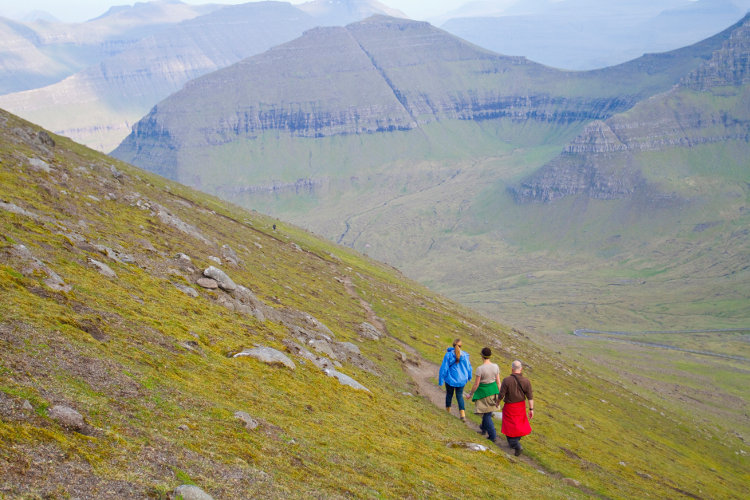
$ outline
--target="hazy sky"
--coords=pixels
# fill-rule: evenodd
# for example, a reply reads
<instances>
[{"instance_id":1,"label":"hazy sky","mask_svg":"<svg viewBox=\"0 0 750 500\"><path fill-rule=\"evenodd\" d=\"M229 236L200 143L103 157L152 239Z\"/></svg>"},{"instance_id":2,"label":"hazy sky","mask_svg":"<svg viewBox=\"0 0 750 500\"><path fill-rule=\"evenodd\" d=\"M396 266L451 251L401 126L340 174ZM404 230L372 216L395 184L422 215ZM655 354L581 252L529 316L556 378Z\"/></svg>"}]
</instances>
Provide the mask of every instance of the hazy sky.
<instances>
[{"instance_id":1,"label":"hazy sky","mask_svg":"<svg viewBox=\"0 0 750 500\"><path fill-rule=\"evenodd\" d=\"M18 19L32 11L39 10L46 11L62 21L67 22L78 22L97 17L107 11L110 6L117 5L134 5L134 0L0 0L0 16ZM410 17L416 19L423 19L441 14L454 9L466 3L471 0L380 0L383 4L400 10ZM192 4L205 4L209 3L226 4L241 4L253 0L181 0L185 3ZM303 3L309 0L292 0L288 3L296 4Z\"/></svg>"}]
</instances>

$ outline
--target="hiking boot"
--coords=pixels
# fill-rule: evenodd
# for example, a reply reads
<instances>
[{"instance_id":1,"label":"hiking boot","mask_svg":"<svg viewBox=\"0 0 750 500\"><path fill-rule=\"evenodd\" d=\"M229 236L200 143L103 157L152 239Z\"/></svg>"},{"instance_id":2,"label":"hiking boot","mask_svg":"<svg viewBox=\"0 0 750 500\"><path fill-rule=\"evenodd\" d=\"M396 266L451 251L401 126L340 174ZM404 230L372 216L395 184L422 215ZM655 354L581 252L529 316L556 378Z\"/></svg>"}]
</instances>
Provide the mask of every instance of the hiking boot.
<instances>
[{"instance_id":1,"label":"hiking boot","mask_svg":"<svg viewBox=\"0 0 750 500\"><path fill-rule=\"evenodd\" d=\"M515 450L514 455L517 457L521 455L522 453L523 448L520 446L518 446Z\"/></svg>"}]
</instances>

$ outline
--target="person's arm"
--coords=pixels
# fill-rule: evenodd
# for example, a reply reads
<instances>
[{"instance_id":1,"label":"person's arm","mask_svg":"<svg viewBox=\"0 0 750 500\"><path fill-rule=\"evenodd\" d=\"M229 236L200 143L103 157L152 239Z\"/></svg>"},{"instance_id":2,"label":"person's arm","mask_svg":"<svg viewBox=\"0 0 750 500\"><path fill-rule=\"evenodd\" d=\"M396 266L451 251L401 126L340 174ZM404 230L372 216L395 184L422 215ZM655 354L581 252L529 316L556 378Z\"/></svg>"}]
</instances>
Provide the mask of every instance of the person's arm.
<instances>
[{"instance_id":1,"label":"person's arm","mask_svg":"<svg viewBox=\"0 0 750 500\"><path fill-rule=\"evenodd\" d=\"M466 399L470 399L476 391L478 389L480 382L480 377L478 374L475 379L475 381L471 390L470 393L466 394Z\"/></svg>"},{"instance_id":2,"label":"person's arm","mask_svg":"<svg viewBox=\"0 0 750 500\"><path fill-rule=\"evenodd\" d=\"M496 382L499 389L501 386L501 381L499 373L499 371L496 376ZM498 406L501 400L499 393L495 398L495 405Z\"/></svg>"},{"instance_id":3,"label":"person's arm","mask_svg":"<svg viewBox=\"0 0 750 500\"><path fill-rule=\"evenodd\" d=\"M502 401L504 398L507 392L507 385L502 382L500 384L500 391L498 395L498 403ZM499 379L499 373L498 375L498 381Z\"/></svg>"},{"instance_id":4,"label":"person's arm","mask_svg":"<svg viewBox=\"0 0 750 500\"><path fill-rule=\"evenodd\" d=\"M439 379L438 386L442 386L445 380L447 373L447 367L446 358L444 355L444 358L439 370Z\"/></svg>"},{"instance_id":5,"label":"person's arm","mask_svg":"<svg viewBox=\"0 0 750 500\"><path fill-rule=\"evenodd\" d=\"M529 399L528 401L529 405L529 419L532 419L534 414L534 401L533 399Z\"/></svg>"}]
</instances>

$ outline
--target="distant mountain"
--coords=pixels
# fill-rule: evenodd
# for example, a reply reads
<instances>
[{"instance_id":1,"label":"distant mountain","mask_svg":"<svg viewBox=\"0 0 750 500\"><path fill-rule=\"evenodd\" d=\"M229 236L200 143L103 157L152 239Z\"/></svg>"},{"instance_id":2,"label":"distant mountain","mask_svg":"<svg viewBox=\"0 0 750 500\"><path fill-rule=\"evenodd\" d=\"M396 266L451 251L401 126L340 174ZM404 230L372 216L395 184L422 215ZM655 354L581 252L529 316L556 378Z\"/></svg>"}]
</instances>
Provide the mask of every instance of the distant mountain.
<instances>
[{"instance_id":1,"label":"distant mountain","mask_svg":"<svg viewBox=\"0 0 750 500\"><path fill-rule=\"evenodd\" d=\"M46 127L104 152L111 151L126 137L134 123L159 101L182 87L185 82L297 37L306 30L320 24L343 24L379 13L398 13L372 0L311 2L297 7L281 2L252 2L230 7L212 6L191 7L191 12L212 11L206 14L156 29L140 25L141 19L154 23L162 17L165 22L174 17L177 6L188 8L179 2L157 2L112 8L100 17L83 25L88 29L96 30L98 25L135 25L137 39L63 80L41 88L0 96L0 106ZM44 62L41 68L48 72L60 65L54 60ZM64 64L50 79L70 71ZM32 63L23 61L17 65L25 71ZM21 72L9 72L9 78L19 79ZM24 87L33 84L24 76Z\"/></svg>"},{"instance_id":2,"label":"distant mountain","mask_svg":"<svg viewBox=\"0 0 750 500\"><path fill-rule=\"evenodd\" d=\"M105 15L84 23L60 23L40 21L31 23L20 23L0 18L0 81L0 95L35 88L54 83L106 57L110 57L136 44L140 39L153 33L163 27L210 12L218 7L212 5L194 6L172 1L140 2L131 7L113 8Z\"/></svg>"},{"instance_id":3,"label":"distant mountain","mask_svg":"<svg viewBox=\"0 0 750 500\"><path fill-rule=\"evenodd\" d=\"M662 56L650 56L621 66L588 73L565 72L547 68L522 58L505 57L480 49L426 23L383 17L377 17L342 28L321 28L309 31L301 38L194 81L159 104L133 128L133 132L112 154L132 163L209 190L252 186L252 182L295 181L300 170L293 167L280 172L274 159L255 158L252 169L240 167L249 160L245 153L227 158L232 143L257 144L265 133L311 139L339 136L349 136L425 129L430 124L504 121L511 128L529 122L552 128L578 126L593 119L602 119L627 109L643 98L672 87L682 75L698 66L722 42L720 37L689 49ZM214 169L209 176L201 167L208 156L219 156L228 172L240 168L247 181L238 185L236 178L229 182ZM329 157L316 155L301 152L312 171L325 171ZM466 144L449 146L462 148L465 154L472 149ZM355 164L377 159L364 157ZM398 154L386 147L386 154Z\"/></svg>"},{"instance_id":4,"label":"distant mountain","mask_svg":"<svg viewBox=\"0 0 750 500\"><path fill-rule=\"evenodd\" d=\"M297 36L314 25L316 20L286 3L274 2L258 2L223 8L169 27L141 39L130 48L85 69L56 84L28 91L0 96L0 106L101 151L110 151L128 134L133 123L147 112L155 103L181 88L185 82L228 65Z\"/></svg>"},{"instance_id":5,"label":"distant mountain","mask_svg":"<svg viewBox=\"0 0 750 500\"><path fill-rule=\"evenodd\" d=\"M194 81L156 106L113 154L242 205L284 217L395 266L419 280L493 316L513 319L512 323L538 332L565 331L593 323L618 328L662 329L743 325L750 312L734 305L744 297L733 281L748 239L732 236L745 217L733 200L743 201L745 143L714 143L716 158L734 156L734 182L721 181L707 196L715 210L742 216L721 222L702 213L696 197L674 195L667 185L633 197L592 197L583 192L551 204L517 204L508 188L519 185L555 158L591 125L644 108L692 74L706 74L742 22L700 43L667 53L649 55L614 67L587 72L562 72L519 58L501 56L479 48L424 23L380 17L340 28L312 29L301 38ZM701 299L699 285L688 277L709 268L702 276L721 300ZM692 252L730 244L731 253ZM695 168L713 161L714 156L694 156ZM668 252L657 249L663 241L656 234L675 242ZM616 183L608 188L613 194L630 188ZM694 134L712 136L710 127ZM654 276L647 270L665 268Z\"/></svg>"},{"instance_id":6,"label":"distant mountain","mask_svg":"<svg viewBox=\"0 0 750 500\"><path fill-rule=\"evenodd\" d=\"M691 157L710 162L715 180L731 172L750 170L750 31L749 15L710 60L689 74L672 90L643 102L626 113L616 115L604 121L595 121L578 137L566 147L564 152L518 186L513 191L518 201L538 201L549 202L562 197L583 193L594 198L609 199L635 196L638 191L653 189L670 192L676 187L673 182L664 187L652 186L655 180L665 176L664 170L697 168ZM665 154L671 159L667 168L664 157L657 162L653 158ZM728 156L712 157L734 148L735 154ZM679 151L691 152L683 156ZM746 149L747 155L739 154Z\"/></svg>"},{"instance_id":7,"label":"distant mountain","mask_svg":"<svg viewBox=\"0 0 750 500\"><path fill-rule=\"evenodd\" d=\"M488 10L483 3L471 3L440 25L445 30L476 44L503 54L522 56L553 67L582 70L611 66L650 53L672 50L707 38L743 16L750 8L748 0L666 0L627 2L604 2L589 0L563 0L558 2L515 3L501 10Z\"/></svg>"}]
</instances>

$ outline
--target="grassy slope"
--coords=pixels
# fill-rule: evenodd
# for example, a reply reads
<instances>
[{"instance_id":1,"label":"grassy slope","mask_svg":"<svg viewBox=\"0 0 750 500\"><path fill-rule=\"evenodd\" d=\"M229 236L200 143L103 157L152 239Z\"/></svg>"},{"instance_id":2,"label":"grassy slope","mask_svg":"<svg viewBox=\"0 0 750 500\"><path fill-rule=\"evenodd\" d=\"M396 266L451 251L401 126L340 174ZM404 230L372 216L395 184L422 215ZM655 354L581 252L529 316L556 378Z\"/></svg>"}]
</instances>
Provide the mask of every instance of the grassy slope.
<instances>
[{"instance_id":1,"label":"grassy slope","mask_svg":"<svg viewBox=\"0 0 750 500\"><path fill-rule=\"evenodd\" d=\"M161 496L181 482L195 482L218 498L261 495L269 497L463 497L455 478L465 478L475 496L498 495L497 484L515 484L514 493L534 498L572 498L582 494L555 477L575 477L594 492L617 498L697 496L715 498L741 498L747 483L747 468L737 438L712 441L717 432L655 407L637 395L584 371L574 376L572 369L533 345L524 335L493 323L410 282L391 269L296 228L229 205L119 163L59 138L52 158L32 146L8 142L29 130L29 125L8 116L2 135L0 182L3 200L50 218L47 222L0 210L0 251L21 242L74 287L70 293L54 292L43 284L44 273L24 276L18 263L0 262L0 394L0 496L94 496L117 490L127 495ZM366 313L336 278L349 277L387 325L391 335L415 347L426 359L439 360L451 339L459 336L472 354L487 343L495 347L503 366L517 356L529 363L539 412L527 448L529 455L554 475L544 475L501 454L477 453L446 447L448 441L476 441L476 435L423 399L402 394L413 389L394 353L401 347L394 339L362 342L354 331ZM227 358L227 352L259 344L280 348L290 334L282 325L229 311L214 301L222 293L200 290L172 258L179 251L191 256L197 269L208 266L220 247L184 235L135 205L129 194L136 191L197 228L213 243L230 245L244 262L238 267L223 266L234 280L252 289L267 304L279 303L311 314L330 327L340 341L354 341L380 371L379 377L346 364L341 369L371 389L371 393L349 389L298 358L295 372L244 359ZM91 437L66 431L46 416L49 406L62 403L77 408L98 431ZM137 264L121 264L70 238L74 234L135 256ZM263 422L257 431L246 431L232 415L237 409L246 411ZM109 263L119 278L106 278L86 263L91 258ZM54 167L50 174L31 171L28 158L43 157ZM6 410L24 399L33 404L33 414ZM191 299L172 284L192 285L201 295ZM202 354L194 354L179 345L194 340ZM119 181L112 176L111 164L125 174Z\"/></svg>"}]
</instances>

